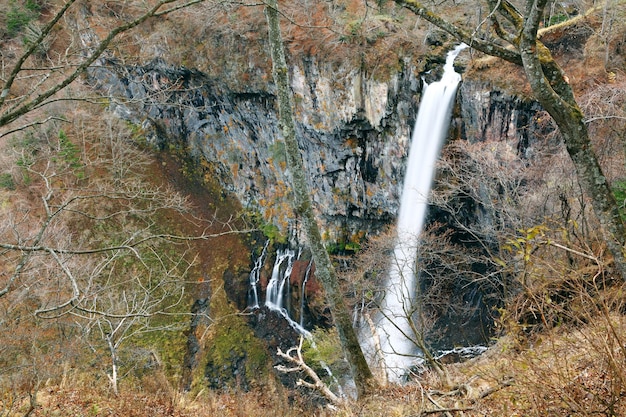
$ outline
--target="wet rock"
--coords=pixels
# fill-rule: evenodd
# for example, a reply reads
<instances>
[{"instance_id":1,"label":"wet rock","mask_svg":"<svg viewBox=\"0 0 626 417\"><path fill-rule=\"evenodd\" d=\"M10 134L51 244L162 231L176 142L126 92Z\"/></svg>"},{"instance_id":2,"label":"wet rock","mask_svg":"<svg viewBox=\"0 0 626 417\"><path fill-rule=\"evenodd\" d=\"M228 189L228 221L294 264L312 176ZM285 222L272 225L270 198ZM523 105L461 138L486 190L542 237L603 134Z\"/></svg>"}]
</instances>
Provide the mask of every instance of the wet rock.
<instances>
[{"instance_id":1,"label":"wet rock","mask_svg":"<svg viewBox=\"0 0 626 417\"><path fill-rule=\"evenodd\" d=\"M274 365L283 363L283 359L278 357L277 352L279 348L286 353L289 349L298 345L300 335L284 318L280 313L263 306L252 311L248 318L248 322L256 337L263 341ZM298 376L294 374L277 373L277 375L284 385L294 387Z\"/></svg>"}]
</instances>

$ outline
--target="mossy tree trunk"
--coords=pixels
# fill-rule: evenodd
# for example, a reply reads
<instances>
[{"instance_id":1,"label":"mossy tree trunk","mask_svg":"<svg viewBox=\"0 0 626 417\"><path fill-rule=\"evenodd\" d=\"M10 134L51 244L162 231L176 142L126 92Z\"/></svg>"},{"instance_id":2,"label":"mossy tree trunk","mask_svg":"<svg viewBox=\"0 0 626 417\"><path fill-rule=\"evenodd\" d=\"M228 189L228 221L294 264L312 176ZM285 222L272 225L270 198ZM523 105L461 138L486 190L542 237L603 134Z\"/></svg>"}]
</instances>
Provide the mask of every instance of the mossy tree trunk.
<instances>
[{"instance_id":1,"label":"mossy tree trunk","mask_svg":"<svg viewBox=\"0 0 626 417\"><path fill-rule=\"evenodd\" d=\"M537 31L547 0L528 0L520 38L519 48L525 72L535 96L557 124L562 135L568 152L574 164L578 179L585 193L592 199L594 212L600 221L605 241L614 258L615 266L626 281L626 260L624 254L624 246L626 242L626 229L620 215L617 203L592 148L582 110L578 106L571 88L566 81L562 71L553 59L548 49L537 40Z\"/></svg>"},{"instance_id":2,"label":"mossy tree trunk","mask_svg":"<svg viewBox=\"0 0 626 417\"><path fill-rule=\"evenodd\" d=\"M301 219L316 267L316 276L324 287L327 301L336 326L344 353L349 363L356 384L359 397L366 395L376 386L374 378L368 366L352 325L351 317L348 310L334 269L327 251L323 244L318 225L315 219L301 155L296 136L292 97L288 80L288 72L281 33L276 0L269 0L266 4L266 13L269 29L269 40L273 65L273 75L277 90L280 122L285 143L287 165L289 172L294 198L294 210Z\"/></svg>"},{"instance_id":3,"label":"mossy tree trunk","mask_svg":"<svg viewBox=\"0 0 626 417\"><path fill-rule=\"evenodd\" d=\"M626 229L620 215L617 203L592 147L583 113L563 72L552 56L549 50L538 40L537 33L548 0L527 0L524 13L519 12L508 0L488 0L492 27L495 36L512 46L507 48L473 36L476 31L465 30L446 21L416 0L395 0L396 3L406 8L476 49L482 52L522 66L535 97L557 124L569 155L574 164L579 182L585 194L591 198L594 211L601 224L603 237L614 259L615 267L626 281L626 260L624 249L626 242Z\"/></svg>"}]
</instances>

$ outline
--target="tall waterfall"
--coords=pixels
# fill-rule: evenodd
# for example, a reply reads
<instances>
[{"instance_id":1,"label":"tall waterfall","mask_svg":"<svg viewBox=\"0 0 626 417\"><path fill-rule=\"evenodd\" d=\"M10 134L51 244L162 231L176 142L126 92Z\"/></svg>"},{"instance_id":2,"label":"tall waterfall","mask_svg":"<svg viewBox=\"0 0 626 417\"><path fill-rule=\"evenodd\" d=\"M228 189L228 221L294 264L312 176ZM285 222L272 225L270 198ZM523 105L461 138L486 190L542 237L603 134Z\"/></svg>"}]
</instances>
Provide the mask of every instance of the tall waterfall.
<instances>
[{"instance_id":1,"label":"tall waterfall","mask_svg":"<svg viewBox=\"0 0 626 417\"><path fill-rule=\"evenodd\" d=\"M428 196L432 183L435 166L441 147L447 136L451 114L458 85L462 77L454 70L453 61L466 45L461 44L448 54L442 79L427 86L424 91L413 133L397 224L397 239L392 262L390 266L386 292L381 304L379 319L376 326L387 374L389 380L398 382L414 360L417 349L411 339L413 335L408 317L413 316L415 308L416 263L418 240L426 215Z\"/></svg>"}]
</instances>

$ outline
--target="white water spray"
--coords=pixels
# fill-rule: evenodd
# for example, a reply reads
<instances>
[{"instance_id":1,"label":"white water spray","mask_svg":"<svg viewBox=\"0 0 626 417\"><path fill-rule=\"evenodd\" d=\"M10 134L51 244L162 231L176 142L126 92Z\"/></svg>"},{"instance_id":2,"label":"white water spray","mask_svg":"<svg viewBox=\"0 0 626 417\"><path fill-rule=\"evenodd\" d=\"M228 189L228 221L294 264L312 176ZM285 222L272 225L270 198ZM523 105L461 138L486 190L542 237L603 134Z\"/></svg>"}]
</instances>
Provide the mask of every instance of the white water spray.
<instances>
[{"instance_id":1,"label":"white water spray","mask_svg":"<svg viewBox=\"0 0 626 417\"><path fill-rule=\"evenodd\" d=\"M249 306L253 308L259 308L259 296L258 294L260 277L261 271L264 264L267 253L267 250L270 242L271 241L267 240L264 246L260 255L256 260L253 268L249 275L250 291L250 295Z\"/></svg>"},{"instance_id":2,"label":"white water spray","mask_svg":"<svg viewBox=\"0 0 626 417\"><path fill-rule=\"evenodd\" d=\"M295 255L295 251L288 249L278 250L276 256L276 260L272 271L272 275L268 283L266 291L266 300L265 304L268 308L279 311L285 308L284 304L285 298L285 291L288 291L290 278L293 267L293 263Z\"/></svg>"},{"instance_id":3,"label":"white water spray","mask_svg":"<svg viewBox=\"0 0 626 417\"><path fill-rule=\"evenodd\" d=\"M375 329L380 337L382 353L389 381L399 382L415 359L416 347L411 341L413 334L408 318L413 314L416 283L415 267L419 234L422 230L427 208L428 196L432 183L435 166L441 147L447 136L455 95L461 76L454 71L453 62L456 57L467 45L461 44L448 54L442 79L427 86L424 91L412 137L412 141L405 176L397 227L397 240L393 259L390 268L386 292L381 304L381 313Z\"/></svg>"},{"instance_id":4,"label":"white water spray","mask_svg":"<svg viewBox=\"0 0 626 417\"><path fill-rule=\"evenodd\" d=\"M266 297L265 306L272 310L277 312L299 333L306 337L310 337L310 332L306 330L303 326L292 319L289 314L286 304L289 303L289 291L290 280L293 269L293 262L300 257L301 249L298 252L297 257L295 250L286 249L282 250L278 250L276 256L276 260L273 267L272 274L266 289Z\"/></svg>"}]
</instances>

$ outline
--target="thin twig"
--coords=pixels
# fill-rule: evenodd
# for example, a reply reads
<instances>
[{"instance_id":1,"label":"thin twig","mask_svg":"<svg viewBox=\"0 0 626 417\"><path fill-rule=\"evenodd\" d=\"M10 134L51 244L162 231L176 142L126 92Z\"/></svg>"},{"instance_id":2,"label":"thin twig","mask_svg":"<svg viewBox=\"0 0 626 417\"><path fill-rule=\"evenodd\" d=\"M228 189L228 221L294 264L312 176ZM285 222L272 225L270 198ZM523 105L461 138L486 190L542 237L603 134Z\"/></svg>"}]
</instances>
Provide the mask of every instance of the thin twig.
<instances>
[{"instance_id":1,"label":"thin twig","mask_svg":"<svg viewBox=\"0 0 626 417\"><path fill-rule=\"evenodd\" d=\"M421 411L420 415L422 416L439 413L445 413L448 415L452 412L458 412L471 411L475 408L469 407L454 407L452 408L443 408L431 410L427 410Z\"/></svg>"}]
</instances>

